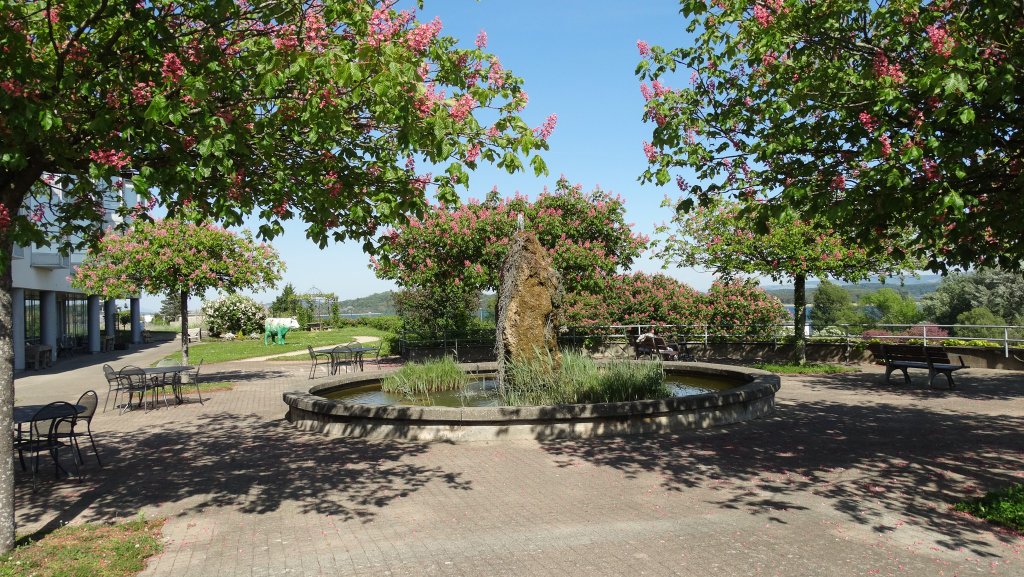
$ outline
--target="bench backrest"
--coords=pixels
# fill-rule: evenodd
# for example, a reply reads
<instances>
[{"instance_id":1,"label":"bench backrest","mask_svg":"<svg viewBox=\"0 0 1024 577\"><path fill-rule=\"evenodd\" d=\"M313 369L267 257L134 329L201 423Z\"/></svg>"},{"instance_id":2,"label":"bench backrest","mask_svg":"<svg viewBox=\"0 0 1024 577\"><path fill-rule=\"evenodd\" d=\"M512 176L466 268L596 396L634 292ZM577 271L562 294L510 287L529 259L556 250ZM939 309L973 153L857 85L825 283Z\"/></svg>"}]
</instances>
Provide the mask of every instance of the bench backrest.
<instances>
[{"instance_id":1,"label":"bench backrest","mask_svg":"<svg viewBox=\"0 0 1024 577\"><path fill-rule=\"evenodd\" d=\"M950 359L948 353L941 347L931 347L916 345L882 344L882 355L887 362L899 361L914 362L929 362L939 364L950 364Z\"/></svg>"}]
</instances>

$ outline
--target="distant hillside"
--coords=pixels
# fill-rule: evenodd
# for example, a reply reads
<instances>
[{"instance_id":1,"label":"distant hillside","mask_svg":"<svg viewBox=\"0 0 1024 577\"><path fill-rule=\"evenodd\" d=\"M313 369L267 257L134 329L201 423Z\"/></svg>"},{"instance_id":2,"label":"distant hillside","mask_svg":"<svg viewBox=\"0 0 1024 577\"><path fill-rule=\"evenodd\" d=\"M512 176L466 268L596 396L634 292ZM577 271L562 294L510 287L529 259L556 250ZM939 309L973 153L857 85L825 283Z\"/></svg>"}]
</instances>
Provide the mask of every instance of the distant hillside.
<instances>
[{"instance_id":1,"label":"distant hillside","mask_svg":"<svg viewBox=\"0 0 1024 577\"><path fill-rule=\"evenodd\" d=\"M394 291L386 291L359 298L339 301L340 312L344 314L349 313L372 313L390 315L397 314L392 297ZM482 318L493 318L493 312L496 295L491 293L481 293L481 300Z\"/></svg>"},{"instance_id":2,"label":"distant hillside","mask_svg":"<svg viewBox=\"0 0 1024 577\"><path fill-rule=\"evenodd\" d=\"M339 301L340 312L344 314L347 313L373 313L391 315L397 314L392 298L393 291L386 291L359 298Z\"/></svg>"},{"instance_id":3,"label":"distant hillside","mask_svg":"<svg viewBox=\"0 0 1024 577\"><path fill-rule=\"evenodd\" d=\"M941 277L934 276L928 279L908 279L902 287L897 279L888 283L866 282L852 284L841 284L851 295L853 302L857 303L863 295L874 292L882 288L889 288L909 295L916 301L920 301L924 295L934 292L939 286ZM793 304L793 292L792 287L782 287L776 286L766 287L766 292L777 297L785 304ZM816 282L812 287L809 281L806 291L808 303L812 303L817 286Z\"/></svg>"}]
</instances>

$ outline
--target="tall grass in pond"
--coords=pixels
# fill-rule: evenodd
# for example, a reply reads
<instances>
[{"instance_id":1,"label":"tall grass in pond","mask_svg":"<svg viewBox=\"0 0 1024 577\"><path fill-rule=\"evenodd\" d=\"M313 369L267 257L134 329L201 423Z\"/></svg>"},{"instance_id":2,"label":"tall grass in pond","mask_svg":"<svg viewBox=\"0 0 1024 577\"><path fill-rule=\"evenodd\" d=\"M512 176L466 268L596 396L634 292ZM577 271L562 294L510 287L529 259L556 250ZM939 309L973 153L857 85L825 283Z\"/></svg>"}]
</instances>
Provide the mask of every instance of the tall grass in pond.
<instances>
[{"instance_id":1,"label":"tall grass in pond","mask_svg":"<svg viewBox=\"0 0 1024 577\"><path fill-rule=\"evenodd\" d=\"M528 362L520 361L509 362L506 366L507 381L500 389L503 403L513 406L524 406L616 402L671 397L671 391L664 381L664 371L660 362L640 362L625 360L617 360L599 364L579 352L567 351L562 356L561 366L556 372L553 367L553 359L550 354L539 353L535 359Z\"/></svg>"},{"instance_id":2,"label":"tall grass in pond","mask_svg":"<svg viewBox=\"0 0 1024 577\"><path fill-rule=\"evenodd\" d=\"M453 359L447 357L443 359L407 364L398 371L383 378L381 382L381 390L399 395L409 398L424 397L433 392L462 389L468 383L469 377Z\"/></svg>"}]
</instances>

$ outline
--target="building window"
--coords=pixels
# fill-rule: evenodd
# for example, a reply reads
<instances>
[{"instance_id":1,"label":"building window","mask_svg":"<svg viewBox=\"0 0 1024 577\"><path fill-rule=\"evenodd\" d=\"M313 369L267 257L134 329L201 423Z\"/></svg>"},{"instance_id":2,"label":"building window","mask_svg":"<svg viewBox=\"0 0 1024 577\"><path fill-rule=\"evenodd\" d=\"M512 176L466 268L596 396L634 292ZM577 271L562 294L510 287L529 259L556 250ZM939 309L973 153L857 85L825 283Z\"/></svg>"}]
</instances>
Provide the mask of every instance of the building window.
<instances>
[{"instance_id":1,"label":"building window","mask_svg":"<svg viewBox=\"0 0 1024 577\"><path fill-rule=\"evenodd\" d=\"M25 291L25 342L28 344L39 344L41 335L41 314L39 293L35 291Z\"/></svg>"},{"instance_id":2,"label":"building window","mask_svg":"<svg viewBox=\"0 0 1024 577\"><path fill-rule=\"evenodd\" d=\"M85 298L77 298L69 295L63 303L63 317L64 321L63 334L78 337L86 337L88 333L88 300Z\"/></svg>"}]
</instances>

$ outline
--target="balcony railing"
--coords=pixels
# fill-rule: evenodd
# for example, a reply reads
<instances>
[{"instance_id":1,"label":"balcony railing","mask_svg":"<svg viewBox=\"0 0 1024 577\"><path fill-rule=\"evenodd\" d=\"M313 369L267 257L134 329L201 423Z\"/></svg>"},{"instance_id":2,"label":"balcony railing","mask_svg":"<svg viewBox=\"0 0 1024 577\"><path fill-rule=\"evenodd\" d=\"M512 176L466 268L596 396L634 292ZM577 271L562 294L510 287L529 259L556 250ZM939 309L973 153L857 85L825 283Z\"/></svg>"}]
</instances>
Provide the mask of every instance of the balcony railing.
<instances>
[{"instance_id":1,"label":"balcony railing","mask_svg":"<svg viewBox=\"0 0 1024 577\"><path fill-rule=\"evenodd\" d=\"M49 252L31 251L31 266L36 268L55 269L70 268L70 260L69 256L54 252Z\"/></svg>"}]
</instances>

